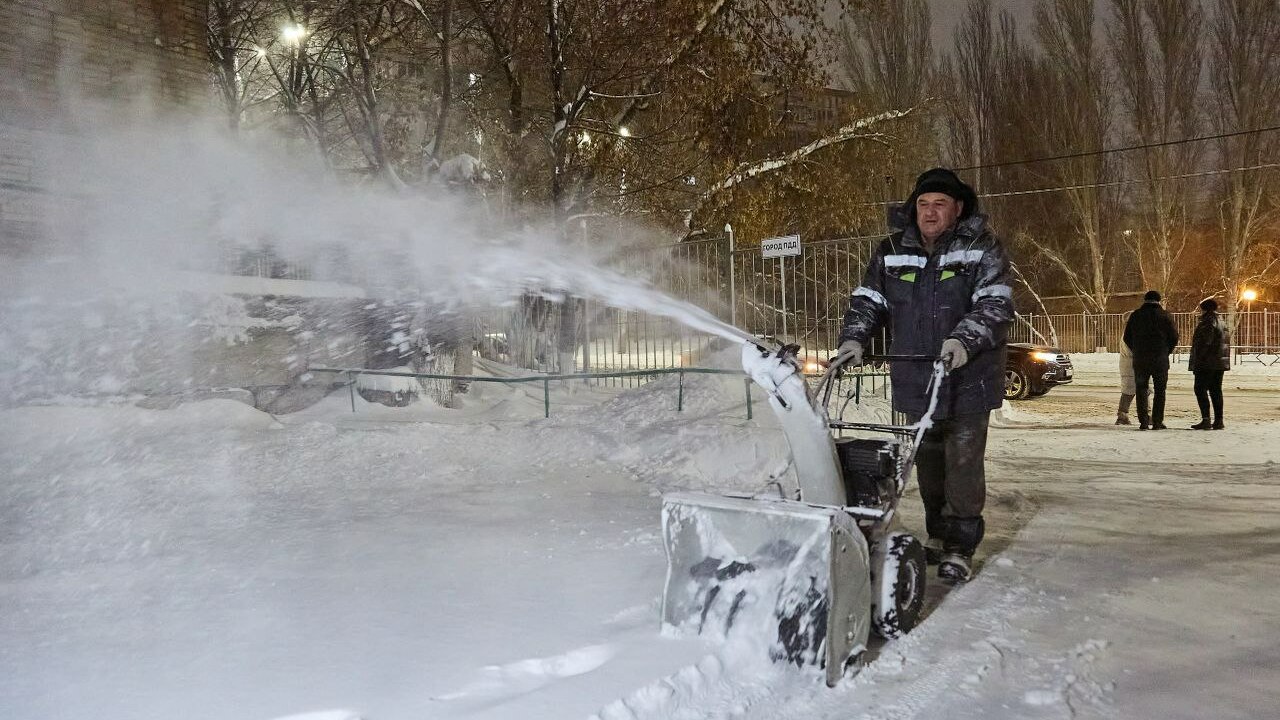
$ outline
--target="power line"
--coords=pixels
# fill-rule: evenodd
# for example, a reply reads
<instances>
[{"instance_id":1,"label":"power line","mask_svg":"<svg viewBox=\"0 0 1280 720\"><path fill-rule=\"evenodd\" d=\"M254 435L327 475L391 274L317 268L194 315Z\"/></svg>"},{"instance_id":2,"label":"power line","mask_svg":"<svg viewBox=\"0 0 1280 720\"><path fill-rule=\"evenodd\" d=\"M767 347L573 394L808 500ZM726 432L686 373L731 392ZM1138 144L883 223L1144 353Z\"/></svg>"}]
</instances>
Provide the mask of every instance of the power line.
<instances>
[{"instance_id":1,"label":"power line","mask_svg":"<svg viewBox=\"0 0 1280 720\"><path fill-rule=\"evenodd\" d=\"M1061 155L985 164L954 168L957 171L963 171L1004 167L1018 165L1055 161L1147 149L1221 139L1280 130L1280 125L1204 136L1136 145L1092 151L1085 151Z\"/></svg>"},{"instance_id":2,"label":"power line","mask_svg":"<svg viewBox=\"0 0 1280 720\"><path fill-rule=\"evenodd\" d=\"M1280 163L1267 163L1243 167L1209 170L1183 174L1151 178L1131 179L1063 186L978 194L978 198L988 198L1009 197L1108 187L1174 180L1225 174L1255 170L1280 168ZM862 206L885 206L901 204L900 200L858 203Z\"/></svg>"},{"instance_id":3,"label":"power line","mask_svg":"<svg viewBox=\"0 0 1280 720\"><path fill-rule=\"evenodd\" d=\"M1133 179L1046 188L980 194L979 198L986 198L1020 196L1074 190L1097 188L1200 177L1263 169L1280 168L1280 163L1269 163L1236 168L1210 170L1184 174L1146 179Z\"/></svg>"}]
</instances>

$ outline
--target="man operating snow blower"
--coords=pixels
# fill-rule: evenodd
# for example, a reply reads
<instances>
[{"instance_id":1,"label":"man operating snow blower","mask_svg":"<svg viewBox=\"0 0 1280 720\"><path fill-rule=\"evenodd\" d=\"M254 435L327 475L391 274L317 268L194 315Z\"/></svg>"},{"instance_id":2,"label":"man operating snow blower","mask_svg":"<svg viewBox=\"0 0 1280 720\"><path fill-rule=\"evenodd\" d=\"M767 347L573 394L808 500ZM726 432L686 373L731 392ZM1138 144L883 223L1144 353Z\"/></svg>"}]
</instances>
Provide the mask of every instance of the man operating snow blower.
<instances>
[{"instance_id":1,"label":"man operating snow blower","mask_svg":"<svg viewBox=\"0 0 1280 720\"><path fill-rule=\"evenodd\" d=\"M999 407L1003 399L1007 331L1014 316L1008 257L980 212L975 191L950 170L936 167L920 175L903 211L903 226L879 244L869 263L861 286L853 291L840 336L840 355L851 357L850 366L859 365L870 339L886 324L892 331L892 355L941 355L950 372L940 395L932 428L924 436L916 458L917 479L926 514L927 548L930 561L939 563L938 577L963 583L972 575L972 557L984 534L983 512L985 501L984 457L990 411ZM919 363L893 363L890 369L894 407L915 423L925 414L930 368Z\"/></svg>"}]
</instances>

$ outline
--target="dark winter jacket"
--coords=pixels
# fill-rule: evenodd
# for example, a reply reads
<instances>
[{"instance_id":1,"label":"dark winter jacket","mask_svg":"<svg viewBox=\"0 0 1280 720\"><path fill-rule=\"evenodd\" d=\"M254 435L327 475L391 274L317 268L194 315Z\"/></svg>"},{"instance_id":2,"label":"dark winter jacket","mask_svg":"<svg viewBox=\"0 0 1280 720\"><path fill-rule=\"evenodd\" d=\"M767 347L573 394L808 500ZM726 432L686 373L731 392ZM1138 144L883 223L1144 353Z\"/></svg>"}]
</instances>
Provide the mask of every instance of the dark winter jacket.
<instances>
[{"instance_id":1,"label":"dark winter jacket","mask_svg":"<svg viewBox=\"0 0 1280 720\"><path fill-rule=\"evenodd\" d=\"M1159 302L1149 301L1130 315L1123 334L1123 340L1132 352L1135 369L1164 370L1169 369L1169 356L1178 344L1179 336L1172 317L1160 306Z\"/></svg>"},{"instance_id":2,"label":"dark winter jacket","mask_svg":"<svg viewBox=\"0 0 1280 720\"><path fill-rule=\"evenodd\" d=\"M1230 370L1230 344L1224 323L1216 312L1206 312L1201 317L1194 332L1189 357L1189 370L1196 371L1218 370L1225 371Z\"/></svg>"},{"instance_id":3,"label":"dark winter jacket","mask_svg":"<svg viewBox=\"0 0 1280 720\"><path fill-rule=\"evenodd\" d=\"M1014 315L1009 262L1000 240L988 229L985 216L978 214L964 219L952 230L938 238L933 255L926 252L914 225L883 240L872 256L861 285L853 292L839 341L856 340L864 346L886 323L892 332L891 353L938 357L944 339L956 338L967 348L969 362L951 374L942 389L935 420L999 408L1003 399L1007 332ZM918 416L927 410L927 393L932 364L919 362L891 363L894 408Z\"/></svg>"}]
</instances>

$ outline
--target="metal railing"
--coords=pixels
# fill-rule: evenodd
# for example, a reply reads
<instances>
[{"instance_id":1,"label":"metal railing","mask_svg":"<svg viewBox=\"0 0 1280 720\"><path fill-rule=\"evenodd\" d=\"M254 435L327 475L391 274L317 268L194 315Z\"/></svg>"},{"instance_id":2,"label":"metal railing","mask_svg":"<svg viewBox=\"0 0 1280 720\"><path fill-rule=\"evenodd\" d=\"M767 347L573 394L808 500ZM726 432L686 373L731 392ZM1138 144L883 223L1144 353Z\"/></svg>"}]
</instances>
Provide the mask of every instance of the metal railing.
<instances>
[{"instance_id":1,"label":"metal railing","mask_svg":"<svg viewBox=\"0 0 1280 720\"><path fill-rule=\"evenodd\" d=\"M446 381L463 383L480 382L507 384L541 383L545 418L550 418L551 400L551 382L587 381L608 378L673 375L678 376L676 410L682 413L684 405L685 374L728 375L743 376L747 420L754 418L752 387L754 383L739 370L691 367L683 368L660 368L648 370L536 375L504 378L485 376L409 372L360 368L310 367L307 372L346 375L347 381L340 383L349 389L352 413L357 411L356 400L358 377L365 376L415 379L419 381ZM890 400L890 386L886 372L845 373L838 381L836 389L832 394L833 402L861 404L863 398L876 397ZM902 419L895 413L894 423Z\"/></svg>"},{"instance_id":2,"label":"metal railing","mask_svg":"<svg viewBox=\"0 0 1280 720\"><path fill-rule=\"evenodd\" d=\"M755 335L772 337L800 345L810 352L829 352L835 349L851 291L860 284L874 245L882 236L846 238L804 243L802 255L782 258L763 258L759 247L736 249L730 254L735 293L732 301L737 326Z\"/></svg>"},{"instance_id":3,"label":"metal railing","mask_svg":"<svg viewBox=\"0 0 1280 720\"><path fill-rule=\"evenodd\" d=\"M1050 344L1067 353L1087 353L1103 348L1116 353L1123 341L1124 328L1131 312L1121 313L1097 314L1086 313L1051 315L1022 314L1011 328L1009 338L1010 342ZM1266 309L1258 311L1243 311L1235 313L1235 329L1230 338L1238 362L1268 356L1280 356L1280 313ZM1180 336L1179 348L1184 350L1189 346L1201 312L1173 312L1172 316Z\"/></svg>"},{"instance_id":4,"label":"metal railing","mask_svg":"<svg viewBox=\"0 0 1280 720\"><path fill-rule=\"evenodd\" d=\"M684 374L706 374L743 375L740 371L709 368L658 368L649 370L562 374L550 374L503 378L484 376L425 373L347 368L312 367L307 371L348 375L348 381L343 384L349 388L352 412L356 412L355 394L358 376L375 376L398 378L410 378L418 380L443 380L469 383L474 382L508 384L542 383L545 417L550 417L550 390L552 382L565 381L588 381L593 379L667 375L674 374L678 375L677 411L683 411L684 389ZM744 377L748 420L752 418L751 381Z\"/></svg>"}]
</instances>

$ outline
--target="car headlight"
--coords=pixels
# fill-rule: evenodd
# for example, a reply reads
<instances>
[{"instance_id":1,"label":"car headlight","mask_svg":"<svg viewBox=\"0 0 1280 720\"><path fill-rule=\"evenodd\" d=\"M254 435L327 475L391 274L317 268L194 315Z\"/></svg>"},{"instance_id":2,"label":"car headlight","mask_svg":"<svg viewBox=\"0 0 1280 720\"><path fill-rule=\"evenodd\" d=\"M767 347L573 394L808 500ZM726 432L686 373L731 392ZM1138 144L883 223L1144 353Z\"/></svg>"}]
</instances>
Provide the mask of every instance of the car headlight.
<instances>
[{"instance_id":1,"label":"car headlight","mask_svg":"<svg viewBox=\"0 0 1280 720\"><path fill-rule=\"evenodd\" d=\"M1042 362L1053 363L1057 363L1057 354L1048 352L1034 352L1031 356L1035 359Z\"/></svg>"}]
</instances>

